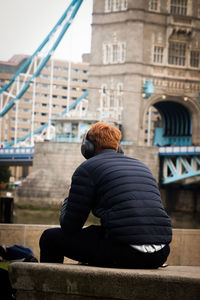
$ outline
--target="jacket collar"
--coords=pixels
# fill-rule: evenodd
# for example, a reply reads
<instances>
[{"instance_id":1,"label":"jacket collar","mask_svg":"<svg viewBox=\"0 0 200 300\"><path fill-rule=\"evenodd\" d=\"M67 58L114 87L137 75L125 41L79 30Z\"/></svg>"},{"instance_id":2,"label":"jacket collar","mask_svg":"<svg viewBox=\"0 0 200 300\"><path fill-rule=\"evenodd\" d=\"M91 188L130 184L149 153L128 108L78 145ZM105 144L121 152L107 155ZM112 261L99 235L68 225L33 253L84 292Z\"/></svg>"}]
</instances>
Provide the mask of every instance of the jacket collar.
<instances>
[{"instance_id":1,"label":"jacket collar","mask_svg":"<svg viewBox=\"0 0 200 300\"><path fill-rule=\"evenodd\" d=\"M115 153L117 152L113 149L103 149L102 151L97 154L98 155L99 155L107 153L114 153L115 151Z\"/></svg>"}]
</instances>

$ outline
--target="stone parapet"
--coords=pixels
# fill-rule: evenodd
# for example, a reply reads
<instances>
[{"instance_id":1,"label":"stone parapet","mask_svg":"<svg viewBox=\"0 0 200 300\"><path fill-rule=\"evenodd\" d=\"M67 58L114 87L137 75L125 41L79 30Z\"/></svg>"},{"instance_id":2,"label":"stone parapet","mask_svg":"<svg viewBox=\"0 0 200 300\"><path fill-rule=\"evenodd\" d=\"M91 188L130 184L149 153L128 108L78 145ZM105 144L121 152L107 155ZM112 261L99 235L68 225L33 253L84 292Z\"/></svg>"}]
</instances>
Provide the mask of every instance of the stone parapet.
<instances>
[{"instance_id":1,"label":"stone parapet","mask_svg":"<svg viewBox=\"0 0 200 300\"><path fill-rule=\"evenodd\" d=\"M171 245L170 243L171 251L167 263L170 265L177 265L181 266L185 265L190 266L200 266L200 230L196 229L173 229L173 239ZM6 244L4 245L10 246L14 244L19 244L28 247L32 249L36 257L39 259L39 240L41 235L44 230L48 228L57 227L57 225L35 225L13 224L0 224L0 238L1 244ZM65 259L67 262L72 260Z\"/></svg>"},{"instance_id":2,"label":"stone parapet","mask_svg":"<svg viewBox=\"0 0 200 300\"><path fill-rule=\"evenodd\" d=\"M183 300L198 300L200 293L200 267L192 267L178 266L168 267L164 269L150 270L138 270L101 268L78 265L64 264L26 263L12 263L9 267L9 274L12 286L17 290L16 300L25 300L30 299L34 300L43 299L53 300L57 299L80 300L102 299L107 300L117 299L126 300L153 300L157 299L168 300Z\"/></svg>"}]
</instances>

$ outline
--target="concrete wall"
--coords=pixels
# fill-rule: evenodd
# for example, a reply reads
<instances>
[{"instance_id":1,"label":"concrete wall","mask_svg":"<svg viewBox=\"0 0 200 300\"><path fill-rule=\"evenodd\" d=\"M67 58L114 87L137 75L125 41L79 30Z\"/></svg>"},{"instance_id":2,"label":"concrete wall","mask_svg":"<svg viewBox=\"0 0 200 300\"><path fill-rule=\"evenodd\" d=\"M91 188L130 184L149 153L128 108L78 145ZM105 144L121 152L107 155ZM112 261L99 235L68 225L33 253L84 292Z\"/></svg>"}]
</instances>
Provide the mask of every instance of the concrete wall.
<instances>
[{"instance_id":1,"label":"concrete wall","mask_svg":"<svg viewBox=\"0 0 200 300\"><path fill-rule=\"evenodd\" d=\"M68 194L71 181L71 176L80 163L81 163L85 160L80 151L80 143L69 143L47 142L35 144L35 149L32 173L24 180L21 186L17 189L15 197L15 203L18 204L32 206L43 207L51 205L53 207L58 206ZM148 165L157 181L158 179L158 172L159 168L158 159L158 148L154 147L143 147L132 145L127 145L122 147L126 155L139 159Z\"/></svg>"},{"instance_id":2,"label":"concrete wall","mask_svg":"<svg viewBox=\"0 0 200 300\"><path fill-rule=\"evenodd\" d=\"M65 177L65 180L70 181L73 173L77 166L85 160L80 151L80 143L65 143L47 142L42 143L37 143L35 146L35 151L33 165L33 172L41 168L43 168L52 172L57 176L61 178ZM151 170L156 178L158 177L158 147L142 147L133 145L121 145L126 155L136 158L141 160L148 165Z\"/></svg>"},{"instance_id":3,"label":"concrete wall","mask_svg":"<svg viewBox=\"0 0 200 300\"><path fill-rule=\"evenodd\" d=\"M200 230L174 229L173 232L173 240L171 244L171 252L169 257L168 262L171 265L200 266ZM56 226L40 225L34 225L12 224L0 224L0 238L1 244L6 244L4 245L10 246L14 244L19 244L28 247L32 249L36 257L39 259L39 239L42 233L46 228L54 227ZM65 260L68 262L69 260Z\"/></svg>"}]
</instances>

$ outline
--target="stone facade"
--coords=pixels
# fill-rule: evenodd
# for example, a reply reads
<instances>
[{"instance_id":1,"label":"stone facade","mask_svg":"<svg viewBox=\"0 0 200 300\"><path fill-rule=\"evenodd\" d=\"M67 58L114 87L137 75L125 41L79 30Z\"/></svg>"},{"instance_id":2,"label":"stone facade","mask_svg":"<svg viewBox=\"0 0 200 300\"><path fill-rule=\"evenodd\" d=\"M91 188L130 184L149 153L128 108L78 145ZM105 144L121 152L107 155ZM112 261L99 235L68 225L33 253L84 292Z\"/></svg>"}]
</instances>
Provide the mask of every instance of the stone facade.
<instances>
[{"instance_id":1,"label":"stone facade","mask_svg":"<svg viewBox=\"0 0 200 300\"><path fill-rule=\"evenodd\" d=\"M200 34L198 29L200 24L200 0L189 0L181 4L177 1L163 0L152 1L142 0L100 1L94 0L93 5L92 37L89 82L89 98L90 102L89 109L95 112L100 106L100 98L99 89L105 86L104 92L111 98L111 92L117 98L117 86L119 82L123 88L123 108L121 119L116 121L122 125L124 140L133 142L138 145L152 145L154 140L156 121L159 114L154 110L148 127L148 115L150 107L154 107L156 103L170 101L181 104L188 110L192 123L192 144L200 144L200 107L198 98L200 87L199 71L200 65ZM144 84L152 79L154 87L153 93L147 98L143 92ZM108 115L103 118L109 122Z\"/></svg>"}]
</instances>

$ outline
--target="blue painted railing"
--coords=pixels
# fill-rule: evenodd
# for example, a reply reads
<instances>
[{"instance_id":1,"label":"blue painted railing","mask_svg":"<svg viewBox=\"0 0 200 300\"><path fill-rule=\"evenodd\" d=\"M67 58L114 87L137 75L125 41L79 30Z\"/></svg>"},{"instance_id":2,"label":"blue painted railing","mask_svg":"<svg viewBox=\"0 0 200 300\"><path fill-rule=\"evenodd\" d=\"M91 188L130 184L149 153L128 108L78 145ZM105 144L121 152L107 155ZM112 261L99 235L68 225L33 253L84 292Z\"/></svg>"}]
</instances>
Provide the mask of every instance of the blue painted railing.
<instances>
[{"instance_id":1,"label":"blue painted railing","mask_svg":"<svg viewBox=\"0 0 200 300\"><path fill-rule=\"evenodd\" d=\"M159 155L162 156L169 156L190 155L200 155L200 146L171 146L167 147L159 147Z\"/></svg>"},{"instance_id":2,"label":"blue painted railing","mask_svg":"<svg viewBox=\"0 0 200 300\"><path fill-rule=\"evenodd\" d=\"M34 147L27 147L13 148L8 147L4 148L0 148L0 162L32 162L34 154Z\"/></svg>"}]
</instances>

